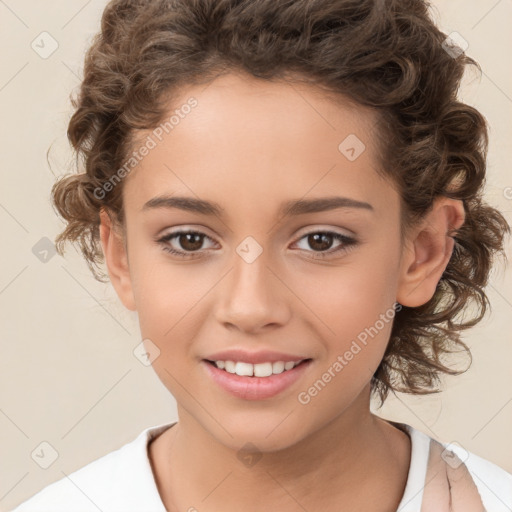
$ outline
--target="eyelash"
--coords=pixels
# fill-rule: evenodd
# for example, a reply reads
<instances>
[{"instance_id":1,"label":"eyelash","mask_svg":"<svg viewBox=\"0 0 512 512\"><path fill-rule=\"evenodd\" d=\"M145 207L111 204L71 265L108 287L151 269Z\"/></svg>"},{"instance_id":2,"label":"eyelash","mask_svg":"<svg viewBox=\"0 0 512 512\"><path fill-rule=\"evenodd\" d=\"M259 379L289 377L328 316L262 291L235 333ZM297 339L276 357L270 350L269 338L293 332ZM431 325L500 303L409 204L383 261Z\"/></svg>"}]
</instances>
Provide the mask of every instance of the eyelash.
<instances>
[{"instance_id":1,"label":"eyelash","mask_svg":"<svg viewBox=\"0 0 512 512\"><path fill-rule=\"evenodd\" d=\"M346 251L350 248L355 246L359 243L355 239L339 233L330 231L312 231L305 234L296 241L299 241L311 235L318 234L324 234L332 236L335 240L344 243L336 249L322 252L313 251L317 255L312 257L312 259L323 259L335 253ZM186 234L198 235L211 239L209 236L201 232L193 230L182 230L169 233L157 240L158 243L161 244L163 250L173 255L186 259L194 258L194 255L199 253L199 251L191 252L177 251L168 245L169 241L181 235Z\"/></svg>"}]
</instances>

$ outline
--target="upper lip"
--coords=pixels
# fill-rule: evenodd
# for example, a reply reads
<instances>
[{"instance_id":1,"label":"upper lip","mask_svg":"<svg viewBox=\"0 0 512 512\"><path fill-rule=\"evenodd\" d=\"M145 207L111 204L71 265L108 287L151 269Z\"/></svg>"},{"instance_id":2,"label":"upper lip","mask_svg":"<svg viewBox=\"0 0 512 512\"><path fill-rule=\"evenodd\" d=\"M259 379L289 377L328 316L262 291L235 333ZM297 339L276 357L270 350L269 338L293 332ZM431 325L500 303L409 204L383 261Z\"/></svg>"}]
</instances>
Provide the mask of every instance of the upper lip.
<instances>
[{"instance_id":1,"label":"upper lip","mask_svg":"<svg viewBox=\"0 0 512 512\"><path fill-rule=\"evenodd\" d=\"M206 359L212 361L227 361L229 360L237 362L244 362L254 364L269 362L274 362L281 361L285 362L292 361L300 361L308 358L302 356L283 353L269 350L265 350L254 352L249 352L243 349L232 348L234 349L231 349L220 351L210 355Z\"/></svg>"}]
</instances>

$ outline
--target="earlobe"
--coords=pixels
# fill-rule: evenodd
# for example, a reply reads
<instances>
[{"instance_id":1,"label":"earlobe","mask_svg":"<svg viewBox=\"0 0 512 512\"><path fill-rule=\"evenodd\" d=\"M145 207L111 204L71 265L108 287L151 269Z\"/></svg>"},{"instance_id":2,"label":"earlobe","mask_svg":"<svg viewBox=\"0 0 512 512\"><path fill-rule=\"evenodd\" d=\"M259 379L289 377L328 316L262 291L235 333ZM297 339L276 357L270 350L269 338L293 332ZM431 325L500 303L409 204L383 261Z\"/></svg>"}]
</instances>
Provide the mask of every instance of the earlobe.
<instances>
[{"instance_id":1,"label":"earlobe","mask_svg":"<svg viewBox=\"0 0 512 512\"><path fill-rule=\"evenodd\" d=\"M435 201L433 207L410 237L403 252L400 270L400 276L397 291L397 302L408 307L418 307L428 302L433 296L439 281L449 262L455 245L452 232L457 229L464 223L465 217L464 207L462 201L448 198L443 196Z\"/></svg>"},{"instance_id":2,"label":"earlobe","mask_svg":"<svg viewBox=\"0 0 512 512\"><path fill-rule=\"evenodd\" d=\"M134 298L126 248L121 234L117 232L106 210L102 209L100 212L100 238L102 248L110 279L118 296L126 308L132 311L136 311L136 307Z\"/></svg>"}]
</instances>

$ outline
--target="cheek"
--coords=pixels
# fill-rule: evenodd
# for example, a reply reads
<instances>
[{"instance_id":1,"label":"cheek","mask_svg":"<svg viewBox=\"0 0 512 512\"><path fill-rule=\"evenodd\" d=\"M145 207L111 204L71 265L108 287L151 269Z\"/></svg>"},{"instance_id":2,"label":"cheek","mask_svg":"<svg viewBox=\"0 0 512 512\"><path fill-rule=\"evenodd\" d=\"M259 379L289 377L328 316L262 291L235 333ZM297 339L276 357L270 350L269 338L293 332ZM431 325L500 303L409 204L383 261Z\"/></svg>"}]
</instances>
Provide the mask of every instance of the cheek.
<instances>
[{"instance_id":1,"label":"cheek","mask_svg":"<svg viewBox=\"0 0 512 512\"><path fill-rule=\"evenodd\" d=\"M191 265L164 264L161 258L156 258L152 265L145 264L137 267L140 271L137 275L134 293L138 304L138 316L141 335L143 339L149 339L158 349L158 355L152 362L152 367L160 379L178 402L187 403L188 397L182 386L186 383L187 389L196 387L196 374L191 371L191 363L197 355L194 350L200 327L206 319L198 317L202 314L200 304L211 285L212 279L204 276Z\"/></svg>"},{"instance_id":2,"label":"cheek","mask_svg":"<svg viewBox=\"0 0 512 512\"><path fill-rule=\"evenodd\" d=\"M389 339L395 315L396 285L398 275L396 256L390 246L384 247L379 251L373 249L371 254L361 251L360 255L352 257L343 266L319 269L315 272L310 273L302 285L302 290L307 290L305 301L309 310L316 313L315 317L308 313L311 322L319 328L327 356L321 363L318 374L328 370L340 377L332 380L343 386L349 383L358 387L369 381L382 359ZM338 355L342 359L337 365ZM372 254L379 254L378 259Z\"/></svg>"},{"instance_id":3,"label":"cheek","mask_svg":"<svg viewBox=\"0 0 512 512\"><path fill-rule=\"evenodd\" d=\"M218 280L218 275L210 266L171 260L163 250L155 247L151 249L141 244L138 249L134 243L130 263L133 292L135 297L141 334L143 338L148 338L160 349L161 357L154 364L155 368L164 365L170 368L177 367L184 353L193 357L192 344L203 321L201 305L211 288Z\"/></svg>"},{"instance_id":4,"label":"cheek","mask_svg":"<svg viewBox=\"0 0 512 512\"><path fill-rule=\"evenodd\" d=\"M359 332L372 325L393 306L396 298L396 285L398 276L396 266L392 264L394 257L382 257L378 259L370 258L353 258L345 264L338 267L324 268L309 272L300 286L305 303L312 311L317 312L329 332L334 333L344 339L357 336Z\"/></svg>"},{"instance_id":5,"label":"cheek","mask_svg":"<svg viewBox=\"0 0 512 512\"><path fill-rule=\"evenodd\" d=\"M319 360L315 371L298 397L298 402L310 413L310 417L329 419L329 414L344 410L362 391L368 384L383 358L390 335L395 315L393 289L393 284L389 276L372 273L353 269L345 275L341 271L337 280L332 277L321 283L317 280L317 290L308 294L310 310L320 312L321 322L310 317L320 334L324 348L324 356Z\"/></svg>"}]
</instances>

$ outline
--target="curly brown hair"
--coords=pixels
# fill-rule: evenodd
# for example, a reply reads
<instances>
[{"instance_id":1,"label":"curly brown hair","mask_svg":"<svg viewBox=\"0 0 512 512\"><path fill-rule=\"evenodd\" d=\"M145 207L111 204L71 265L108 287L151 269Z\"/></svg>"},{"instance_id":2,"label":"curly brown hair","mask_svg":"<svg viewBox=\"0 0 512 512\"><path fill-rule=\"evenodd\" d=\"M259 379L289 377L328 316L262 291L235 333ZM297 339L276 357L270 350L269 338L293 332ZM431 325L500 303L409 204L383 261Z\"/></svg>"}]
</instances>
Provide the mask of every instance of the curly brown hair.
<instances>
[{"instance_id":1,"label":"curly brown hair","mask_svg":"<svg viewBox=\"0 0 512 512\"><path fill-rule=\"evenodd\" d=\"M440 373L457 375L464 372L448 366L443 356L457 352L471 353L458 332L473 326L482 319L489 304L484 290L496 253L504 255L504 237L511 230L501 213L482 201L488 141L486 121L476 109L457 100L457 92L467 65L480 69L478 63L449 44L448 36L438 29L429 15L430 4L421 0L110 0L103 13L101 27L86 54L83 79L76 99L70 98L75 110L68 127L68 137L84 171L61 178L52 188L53 204L68 225L55 241L61 256L66 241L77 243L96 279L104 281L108 278L100 267L104 260L99 238L100 208L112 213L115 221L123 224L122 183L105 194L97 194L127 159L139 130L156 128L162 121L174 96L184 86L209 82L224 73L242 71L266 80L300 80L377 110L381 172L397 186L402 200L402 233L422 219L439 195L463 201L466 216L464 224L452 234L456 246L431 300L419 307L400 307L396 314L386 353L372 378L371 389L383 403L390 390L418 394L439 392ZM471 310L465 322L460 317Z\"/></svg>"}]
</instances>

